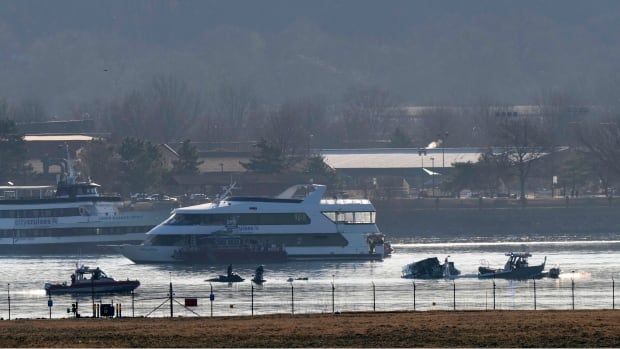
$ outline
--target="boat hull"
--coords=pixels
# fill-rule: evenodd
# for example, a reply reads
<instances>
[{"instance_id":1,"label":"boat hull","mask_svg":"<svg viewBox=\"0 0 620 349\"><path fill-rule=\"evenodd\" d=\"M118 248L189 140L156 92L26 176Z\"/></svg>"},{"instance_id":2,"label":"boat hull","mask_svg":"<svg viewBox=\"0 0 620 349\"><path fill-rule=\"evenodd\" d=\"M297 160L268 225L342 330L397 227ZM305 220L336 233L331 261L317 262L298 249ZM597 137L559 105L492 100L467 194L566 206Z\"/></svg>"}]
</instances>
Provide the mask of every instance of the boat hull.
<instances>
[{"instance_id":1,"label":"boat hull","mask_svg":"<svg viewBox=\"0 0 620 349\"><path fill-rule=\"evenodd\" d=\"M47 295L55 295L70 294L74 295L83 294L94 294L130 293L138 287L140 286L140 282L136 280L129 280L123 281L104 282L93 285L86 283L76 285L50 284L46 285L45 289Z\"/></svg>"},{"instance_id":2,"label":"boat hull","mask_svg":"<svg viewBox=\"0 0 620 349\"><path fill-rule=\"evenodd\" d=\"M540 278L544 269L545 265L543 263L542 265L523 267L513 270L508 271L500 270L494 270L489 268L481 267L479 269L479 273L478 277L482 279L496 278L501 279L524 280L535 278Z\"/></svg>"}]
</instances>

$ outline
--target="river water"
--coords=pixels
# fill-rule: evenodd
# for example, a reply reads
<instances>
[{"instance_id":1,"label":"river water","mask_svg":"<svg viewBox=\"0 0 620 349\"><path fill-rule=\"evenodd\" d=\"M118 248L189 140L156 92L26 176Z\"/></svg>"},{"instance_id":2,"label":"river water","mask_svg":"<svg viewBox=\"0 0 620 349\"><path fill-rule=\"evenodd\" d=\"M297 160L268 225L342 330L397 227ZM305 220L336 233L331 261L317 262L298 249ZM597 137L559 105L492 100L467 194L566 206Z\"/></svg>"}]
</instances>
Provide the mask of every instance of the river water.
<instances>
[{"instance_id":1,"label":"river water","mask_svg":"<svg viewBox=\"0 0 620 349\"><path fill-rule=\"evenodd\" d=\"M116 279L138 279L142 283L133 296L96 296L95 303L121 303L123 316L170 316L169 288L172 283L174 298L171 306L175 316L209 316L212 308L214 315L222 316L276 313L302 313L338 311L427 310L535 309L572 309L596 309L611 308L614 304L612 285L612 277L620 278L620 239L601 241L501 242L457 242L409 243L397 244L393 255L383 261L329 261L293 262L265 265L265 285L252 287L250 280L256 265L237 265L234 270L247 280L233 285L205 282L206 279L225 273L226 265L206 266L136 264L120 255L14 256L0 257L0 317L8 318L9 294L11 298L11 318L45 318L49 316L48 300L43 289L44 283L67 281L77 262L90 266L98 266ZM557 265L563 270L560 279L543 279L535 282L530 281L482 280L476 278L477 269L482 260L492 266L502 267L506 259L503 253L511 251L527 251L532 253L530 264L539 264L547 257L547 268ZM403 265L434 255L443 260L448 254L462 274L457 280L408 280L400 278ZM80 298L54 296L51 317L68 317L67 308L77 300L81 316L91 316L92 300L90 296ZM198 306L189 308L183 306L184 298L198 298ZM289 283L288 278L308 278ZM214 299L212 304L208 298L213 289Z\"/></svg>"}]
</instances>

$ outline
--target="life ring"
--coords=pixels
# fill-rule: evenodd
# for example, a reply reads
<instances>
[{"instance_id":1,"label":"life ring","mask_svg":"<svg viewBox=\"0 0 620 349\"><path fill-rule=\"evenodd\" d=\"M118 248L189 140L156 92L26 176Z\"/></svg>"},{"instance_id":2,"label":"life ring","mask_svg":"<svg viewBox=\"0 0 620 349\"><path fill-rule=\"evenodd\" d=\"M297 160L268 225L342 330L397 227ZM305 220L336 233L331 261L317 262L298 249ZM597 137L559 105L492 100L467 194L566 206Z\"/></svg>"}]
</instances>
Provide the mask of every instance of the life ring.
<instances>
[{"instance_id":1,"label":"life ring","mask_svg":"<svg viewBox=\"0 0 620 349\"><path fill-rule=\"evenodd\" d=\"M83 206L80 206L79 208L79 212L81 216L90 216L90 213L88 208Z\"/></svg>"}]
</instances>

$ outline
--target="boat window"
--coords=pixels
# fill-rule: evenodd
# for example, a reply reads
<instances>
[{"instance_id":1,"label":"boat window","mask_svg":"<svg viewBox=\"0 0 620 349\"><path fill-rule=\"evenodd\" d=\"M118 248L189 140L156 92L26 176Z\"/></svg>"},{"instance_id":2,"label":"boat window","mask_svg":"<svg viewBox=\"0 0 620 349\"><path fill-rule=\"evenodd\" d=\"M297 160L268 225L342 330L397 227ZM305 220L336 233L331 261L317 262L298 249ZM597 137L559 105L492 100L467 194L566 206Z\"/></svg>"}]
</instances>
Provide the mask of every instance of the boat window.
<instances>
[{"instance_id":1,"label":"boat window","mask_svg":"<svg viewBox=\"0 0 620 349\"><path fill-rule=\"evenodd\" d=\"M76 207L72 208L66 208L44 209L17 210L0 210L0 218L29 218L52 217L59 217L76 216L80 216L79 208Z\"/></svg>"},{"instance_id":2,"label":"boat window","mask_svg":"<svg viewBox=\"0 0 620 349\"><path fill-rule=\"evenodd\" d=\"M167 220L165 224L170 225L199 225L201 221L201 215L197 214L179 214L177 213L169 219Z\"/></svg>"},{"instance_id":3,"label":"boat window","mask_svg":"<svg viewBox=\"0 0 620 349\"><path fill-rule=\"evenodd\" d=\"M375 224L375 212L373 211L342 212L336 211L328 211L326 212L322 212L325 216L333 222L337 223L352 224Z\"/></svg>"},{"instance_id":4,"label":"boat window","mask_svg":"<svg viewBox=\"0 0 620 349\"><path fill-rule=\"evenodd\" d=\"M304 213L261 213L227 214L179 214L177 213L164 224L171 225L213 225L217 226L234 225L306 225L311 223L310 217Z\"/></svg>"},{"instance_id":5,"label":"boat window","mask_svg":"<svg viewBox=\"0 0 620 349\"><path fill-rule=\"evenodd\" d=\"M157 246L177 246L184 245L186 241L187 237L186 235L154 235L150 241L152 245Z\"/></svg>"}]
</instances>

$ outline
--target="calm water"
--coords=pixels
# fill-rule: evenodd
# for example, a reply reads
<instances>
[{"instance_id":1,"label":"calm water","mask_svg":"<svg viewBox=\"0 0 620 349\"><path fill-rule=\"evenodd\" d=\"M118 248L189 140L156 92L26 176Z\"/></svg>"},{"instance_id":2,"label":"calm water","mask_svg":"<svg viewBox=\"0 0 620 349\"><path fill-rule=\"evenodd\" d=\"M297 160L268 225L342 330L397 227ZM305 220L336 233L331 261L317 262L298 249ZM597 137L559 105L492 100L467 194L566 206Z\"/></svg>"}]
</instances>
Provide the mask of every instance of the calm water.
<instances>
[{"instance_id":1,"label":"calm water","mask_svg":"<svg viewBox=\"0 0 620 349\"><path fill-rule=\"evenodd\" d=\"M612 276L620 277L620 240L603 241L444 243L404 244L395 245L395 255L380 262L363 261L331 262L295 262L265 265L265 285L254 289L254 303L252 307L252 288L249 281L256 265L237 265L234 270L247 280L233 285L209 283L204 280L224 273L226 266L182 266L135 264L119 255L89 256L14 256L1 258L0 281L0 317L6 318L8 314L7 282L10 286L12 317L48 317L47 299L43 287L45 282L68 281L77 261L90 266L98 266L116 279L139 279L142 284L134 298L134 315L169 316L170 306L167 300L169 283L172 282L176 299L174 306L175 315L192 316L196 314L208 316L211 310L208 298L212 285L215 296L213 310L215 315L235 315L250 314L253 307L255 314L295 312L331 312L333 294L333 309L337 311L373 310L373 282L374 286L374 307L378 310L408 310L414 308L414 286L412 281L400 278L402 266L417 260L435 256L441 260L448 255L463 275L454 282L445 280L420 280L415 282L415 307L420 310L447 309L492 309L495 291L495 307L501 309L534 309L534 286L532 281L520 282L497 280L494 292L492 280L478 280L475 275L482 259L492 266L501 267L507 258L502 254L509 251L528 251L532 253L531 264L540 264L547 255L547 267L559 265L563 273L558 280L536 280L536 308L570 309L572 305L572 281L575 285L575 308L612 308ZM76 298L55 296L52 317L67 317L66 309ZM131 296L102 296L95 301L122 303L124 316L131 316ZM78 298L81 312L85 317L91 314L91 297ZM180 305L185 297L197 297L199 305L190 311ZM292 287L286 280L290 277L307 277L309 281L294 281Z\"/></svg>"}]
</instances>

